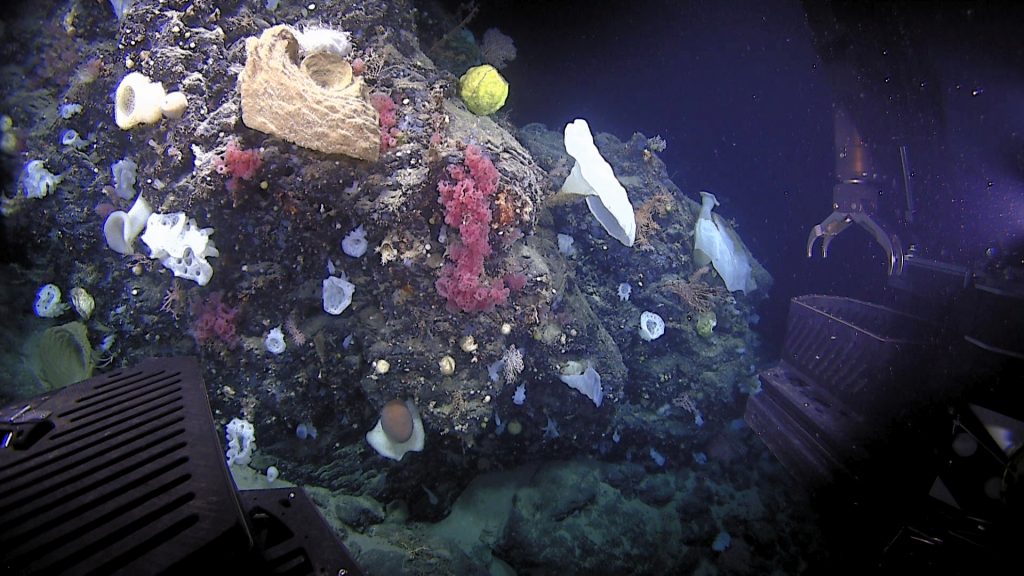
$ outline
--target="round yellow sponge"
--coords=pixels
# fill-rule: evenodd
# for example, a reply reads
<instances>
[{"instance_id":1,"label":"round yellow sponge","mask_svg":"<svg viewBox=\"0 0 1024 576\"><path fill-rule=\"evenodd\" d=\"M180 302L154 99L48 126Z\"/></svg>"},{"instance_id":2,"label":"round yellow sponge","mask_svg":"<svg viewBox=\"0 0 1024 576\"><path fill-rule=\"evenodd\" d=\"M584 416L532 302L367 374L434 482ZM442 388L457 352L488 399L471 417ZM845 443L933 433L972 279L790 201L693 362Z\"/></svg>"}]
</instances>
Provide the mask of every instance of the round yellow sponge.
<instances>
[{"instance_id":1,"label":"round yellow sponge","mask_svg":"<svg viewBox=\"0 0 1024 576\"><path fill-rule=\"evenodd\" d=\"M478 115L490 115L500 109L505 103L508 93L508 83L492 65L481 65L469 69L460 79L460 95L470 111Z\"/></svg>"}]
</instances>

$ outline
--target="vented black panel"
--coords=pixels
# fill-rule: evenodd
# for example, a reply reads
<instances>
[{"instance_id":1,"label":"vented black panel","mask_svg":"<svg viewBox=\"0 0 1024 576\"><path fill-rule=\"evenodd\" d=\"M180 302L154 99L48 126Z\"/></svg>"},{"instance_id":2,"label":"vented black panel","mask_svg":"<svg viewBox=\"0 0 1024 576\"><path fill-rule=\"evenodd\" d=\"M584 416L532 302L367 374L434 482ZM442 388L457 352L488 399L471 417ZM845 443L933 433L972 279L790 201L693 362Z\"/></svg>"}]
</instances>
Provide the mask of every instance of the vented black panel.
<instances>
[{"instance_id":1,"label":"vented black panel","mask_svg":"<svg viewBox=\"0 0 1024 576\"><path fill-rule=\"evenodd\" d=\"M218 441L198 363L192 358L149 359L136 368L115 371L67 387L28 405L3 408L0 435L7 433L8 446L0 450L0 574L143 574L181 572L195 566L207 571L238 561L251 548L243 517Z\"/></svg>"},{"instance_id":2,"label":"vented black panel","mask_svg":"<svg viewBox=\"0 0 1024 576\"><path fill-rule=\"evenodd\" d=\"M810 385L797 374L780 365L760 372L763 391L748 400L745 419L784 466L808 488L831 484L836 478L850 475L849 463L865 458L860 442L869 434L862 416L851 412L821 389Z\"/></svg>"},{"instance_id":3,"label":"vented black panel","mask_svg":"<svg viewBox=\"0 0 1024 576\"><path fill-rule=\"evenodd\" d=\"M897 403L905 399L906 394L892 386L918 363L924 351L923 336L933 329L919 319L882 306L842 297L810 295L791 299L787 330L783 351L783 359L788 368L799 373L808 381L825 388L836 398L854 409L878 408L878 401Z\"/></svg>"},{"instance_id":4,"label":"vented black panel","mask_svg":"<svg viewBox=\"0 0 1024 576\"><path fill-rule=\"evenodd\" d=\"M749 398L744 419L793 475L809 488L830 485L838 478L856 479L874 444L889 442L888 435L914 397L927 397L931 389L920 367L930 330L929 326L917 318L878 305L841 297L811 295L794 298L791 302L782 360L777 366L761 371L762 392Z\"/></svg>"},{"instance_id":5,"label":"vented black panel","mask_svg":"<svg viewBox=\"0 0 1024 576\"><path fill-rule=\"evenodd\" d=\"M331 529L308 497L302 490L293 487L268 490L247 490L241 492L242 503L248 513L262 573L271 576L361 576L362 572L343 545L334 537Z\"/></svg>"}]
</instances>

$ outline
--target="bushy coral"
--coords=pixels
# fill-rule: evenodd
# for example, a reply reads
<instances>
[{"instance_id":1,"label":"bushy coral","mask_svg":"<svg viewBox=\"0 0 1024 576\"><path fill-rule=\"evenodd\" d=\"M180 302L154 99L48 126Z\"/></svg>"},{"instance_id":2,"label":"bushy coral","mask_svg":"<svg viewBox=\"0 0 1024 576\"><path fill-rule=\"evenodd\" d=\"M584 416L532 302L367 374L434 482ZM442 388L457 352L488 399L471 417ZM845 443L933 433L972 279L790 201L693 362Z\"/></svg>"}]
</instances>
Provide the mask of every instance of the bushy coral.
<instances>
[{"instance_id":1,"label":"bushy coral","mask_svg":"<svg viewBox=\"0 0 1024 576\"><path fill-rule=\"evenodd\" d=\"M494 27L486 30L483 36L481 48L481 53L485 61L501 70L509 61L516 59L517 51L513 39Z\"/></svg>"},{"instance_id":2,"label":"bushy coral","mask_svg":"<svg viewBox=\"0 0 1024 576\"><path fill-rule=\"evenodd\" d=\"M498 180L497 170L481 148L474 144L466 147L463 165L451 165L446 169L451 180L442 180L438 185L440 196L439 201L445 206L445 224L459 231L459 238L449 247L448 256L451 261L445 265L435 285L439 294L447 299L448 308L453 311L476 312L487 311L507 301L509 291L502 279L489 279L484 272L484 261L491 252L489 237L492 214L490 200L497 188Z\"/></svg>"},{"instance_id":3,"label":"bushy coral","mask_svg":"<svg viewBox=\"0 0 1024 576\"><path fill-rule=\"evenodd\" d=\"M378 114L380 129L380 152L383 153L396 146L398 133L397 106L391 97L386 94L380 93L374 93L369 96L369 100L371 104L376 110Z\"/></svg>"},{"instance_id":4,"label":"bushy coral","mask_svg":"<svg viewBox=\"0 0 1024 576\"><path fill-rule=\"evenodd\" d=\"M205 300L193 302L192 313L193 318L192 333L198 344L203 345L223 345L229 348L234 348L238 342L238 338L236 330L237 320L240 310L239 308L229 306L223 301L221 292L213 292Z\"/></svg>"},{"instance_id":5,"label":"bushy coral","mask_svg":"<svg viewBox=\"0 0 1024 576\"><path fill-rule=\"evenodd\" d=\"M215 170L220 174L231 176L226 185L228 191L237 194L241 180L249 181L253 179L262 164L262 159L257 149L242 149L235 138L228 142L224 155L215 161Z\"/></svg>"}]
</instances>

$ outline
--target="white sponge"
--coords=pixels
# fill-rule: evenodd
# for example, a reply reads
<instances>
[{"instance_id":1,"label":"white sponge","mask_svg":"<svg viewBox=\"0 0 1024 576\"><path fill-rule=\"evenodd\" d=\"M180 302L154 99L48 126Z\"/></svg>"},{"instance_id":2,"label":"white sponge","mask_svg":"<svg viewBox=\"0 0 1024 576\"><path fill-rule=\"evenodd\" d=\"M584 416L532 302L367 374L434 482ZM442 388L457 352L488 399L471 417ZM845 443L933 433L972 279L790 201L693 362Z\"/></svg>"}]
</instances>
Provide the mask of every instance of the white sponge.
<instances>
[{"instance_id":1,"label":"white sponge","mask_svg":"<svg viewBox=\"0 0 1024 576\"><path fill-rule=\"evenodd\" d=\"M187 106L187 96L181 92L172 92L168 94L160 82L154 82L140 72L134 72L125 76L119 84L115 93L114 106L116 124L123 130L128 130L140 124L153 124L159 122L162 117L179 118L183 115Z\"/></svg>"},{"instance_id":2,"label":"white sponge","mask_svg":"<svg viewBox=\"0 0 1024 576\"><path fill-rule=\"evenodd\" d=\"M747 254L740 240L726 223L716 214L712 214L712 209L719 204L715 195L702 190L702 207L695 226L694 261L702 266L710 262L726 284L727 289L732 292L741 290L745 293L756 289L756 283L752 277L752 271Z\"/></svg>"},{"instance_id":3,"label":"white sponge","mask_svg":"<svg viewBox=\"0 0 1024 576\"><path fill-rule=\"evenodd\" d=\"M351 303L355 288L355 285L348 281L346 275L342 274L339 276L330 276L323 281L323 288L322 293L324 310L331 315L340 315Z\"/></svg>"},{"instance_id":4,"label":"white sponge","mask_svg":"<svg viewBox=\"0 0 1024 576\"><path fill-rule=\"evenodd\" d=\"M173 272L175 276L192 280L202 286L208 284L214 271L205 258L219 256L219 252L208 237L215 231L211 228L199 229L194 219L189 219L183 212L166 214L155 213L149 216L145 233L140 238L151 250L151 258L160 259L162 264Z\"/></svg>"},{"instance_id":5,"label":"white sponge","mask_svg":"<svg viewBox=\"0 0 1024 576\"><path fill-rule=\"evenodd\" d=\"M153 210L140 193L129 212L119 211L112 212L107 218L104 224L104 235L109 248L121 254L128 255L134 253L134 241L145 226Z\"/></svg>"},{"instance_id":6,"label":"white sponge","mask_svg":"<svg viewBox=\"0 0 1024 576\"><path fill-rule=\"evenodd\" d=\"M155 83L141 73L134 72L125 76L119 84L115 93L115 122L122 130L128 130L139 124L151 124L159 122L163 115L162 106L166 93L161 83Z\"/></svg>"},{"instance_id":7,"label":"white sponge","mask_svg":"<svg viewBox=\"0 0 1024 576\"><path fill-rule=\"evenodd\" d=\"M34 160L26 163L19 180L19 184L27 198L43 198L55 190L57 186L63 179L63 175L54 175L47 170L42 160Z\"/></svg>"},{"instance_id":8,"label":"white sponge","mask_svg":"<svg viewBox=\"0 0 1024 576\"><path fill-rule=\"evenodd\" d=\"M578 119L566 125L564 132L564 143L567 153L575 159L575 163L561 190L562 192L584 195L591 212L609 234L626 246L631 247L635 241L636 227L634 209L628 198L626 190L617 179L610 165L603 157L595 144L588 123L582 119Z\"/></svg>"},{"instance_id":9,"label":"white sponge","mask_svg":"<svg viewBox=\"0 0 1024 576\"><path fill-rule=\"evenodd\" d=\"M235 418L229 422L225 429L225 434L228 447L226 454L226 460L229 465L234 465L245 466L249 464L253 452L256 446L255 442L254 425L246 420Z\"/></svg>"},{"instance_id":10,"label":"white sponge","mask_svg":"<svg viewBox=\"0 0 1024 576\"><path fill-rule=\"evenodd\" d=\"M349 32L319 26L308 26L300 33L294 33L303 55L308 55L320 52L334 53L342 57L348 56L352 49Z\"/></svg>"}]
</instances>

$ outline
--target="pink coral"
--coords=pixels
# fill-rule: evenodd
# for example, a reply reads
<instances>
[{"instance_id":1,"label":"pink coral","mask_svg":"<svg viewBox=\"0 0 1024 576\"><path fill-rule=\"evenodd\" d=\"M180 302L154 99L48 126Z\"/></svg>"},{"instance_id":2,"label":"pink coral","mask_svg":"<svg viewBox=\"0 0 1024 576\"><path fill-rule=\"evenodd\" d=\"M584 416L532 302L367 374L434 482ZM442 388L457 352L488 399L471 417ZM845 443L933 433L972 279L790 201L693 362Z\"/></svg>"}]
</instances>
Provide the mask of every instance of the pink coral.
<instances>
[{"instance_id":1,"label":"pink coral","mask_svg":"<svg viewBox=\"0 0 1024 576\"><path fill-rule=\"evenodd\" d=\"M511 292L519 292L526 286L528 279L526 275L520 272L513 272L505 275L504 278L506 284Z\"/></svg>"},{"instance_id":2,"label":"pink coral","mask_svg":"<svg viewBox=\"0 0 1024 576\"><path fill-rule=\"evenodd\" d=\"M237 193L240 180L252 180L263 163L258 149L241 149L237 139L228 140L227 147L223 156L215 160L214 167L219 174L231 176L226 186L229 192Z\"/></svg>"},{"instance_id":3,"label":"pink coral","mask_svg":"<svg viewBox=\"0 0 1024 576\"><path fill-rule=\"evenodd\" d=\"M445 224L459 231L459 237L450 247L448 257L452 261L445 265L435 286L441 296L446 297L449 310L471 312L488 311L507 301L509 290L504 284L504 279L489 279L484 272L484 261L491 252L489 236L492 213L490 206L490 197L496 192L498 181L498 172L491 161L478 146L472 145L466 147L464 165L451 165L446 169L451 180L438 182L439 200L445 207Z\"/></svg>"},{"instance_id":4,"label":"pink coral","mask_svg":"<svg viewBox=\"0 0 1024 576\"><path fill-rule=\"evenodd\" d=\"M386 94L380 93L374 93L369 96L369 100L371 104L376 110L379 116L380 134L380 152L383 153L397 145L397 136L399 132L397 128L397 106L391 97Z\"/></svg>"},{"instance_id":5,"label":"pink coral","mask_svg":"<svg viewBox=\"0 0 1024 576\"><path fill-rule=\"evenodd\" d=\"M237 319L240 309L236 307L231 307L222 301L222 292L213 292L206 300L194 302L191 308L193 318L192 333L199 345L211 345L222 344L229 348L234 348L238 342L236 330Z\"/></svg>"}]
</instances>

